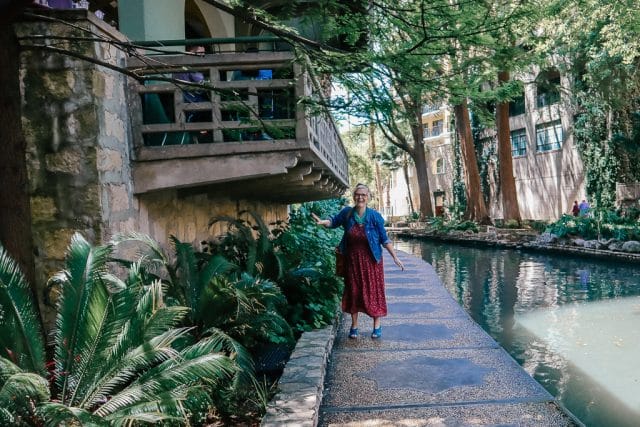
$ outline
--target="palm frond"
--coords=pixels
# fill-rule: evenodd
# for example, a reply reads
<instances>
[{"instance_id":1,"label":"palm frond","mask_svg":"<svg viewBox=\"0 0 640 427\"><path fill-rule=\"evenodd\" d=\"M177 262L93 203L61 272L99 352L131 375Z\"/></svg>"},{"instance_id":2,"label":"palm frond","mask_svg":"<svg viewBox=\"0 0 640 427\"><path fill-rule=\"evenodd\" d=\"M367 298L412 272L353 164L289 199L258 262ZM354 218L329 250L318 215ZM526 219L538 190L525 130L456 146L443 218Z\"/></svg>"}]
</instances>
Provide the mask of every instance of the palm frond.
<instances>
[{"instance_id":1,"label":"palm frond","mask_svg":"<svg viewBox=\"0 0 640 427\"><path fill-rule=\"evenodd\" d=\"M10 256L6 250L0 244L0 356L8 358L23 368L36 373L44 374L44 365L45 359L44 342L39 315L37 309L37 304L34 300L30 287L15 261Z\"/></svg>"},{"instance_id":2,"label":"palm frond","mask_svg":"<svg viewBox=\"0 0 640 427\"><path fill-rule=\"evenodd\" d=\"M190 392L192 388L196 391L200 390L199 386L191 387L179 387L165 392L159 393L150 400L142 401L128 406L105 417L105 419L110 420L114 426L127 425L126 423L137 422L148 422L156 424L166 421L184 421L188 418L190 411L196 402L190 401L191 393ZM206 395L199 394L197 398L204 398L203 405L197 401L197 405L200 413L206 412L206 408L212 405L211 399Z\"/></svg>"},{"instance_id":3,"label":"palm frond","mask_svg":"<svg viewBox=\"0 0 640 427\"><path fill-rule=\"evenodd\" d=\"M207 286L214 277L218 275L222 275L227 273L237 266L235 265L228 260L222 255L215 255L210 258L200 273L200 282L203 287Z\"/></svg>"},{"instance_id":4,"label":"palm frond","mask_svg":"<svg viewBox=\"0 0 640 427\"><path fill-rule=\"evenodd\" d=\"M145 372L168 360L178 357L179 353L173 347L175 342L188 334L191 328L181 328L170 330L149 340L130 350L117 360L113 360L108 370L92 383L92 387L88 390L80 406L87 408L92 408L102 402L106 401L110 395L117 393Z\"/></svg>"},{"instance_id":5,"label":"palm frond","mask_svg":"<svg viewBox=\"0 0 640 427\"><path fill-rule=\"evenodd\" d=\"M217 382L230 378L234 371L234 363L227 357L220 354L208 354L192 360L184 360L176 358L168 360L144 374L128 387L112 397L109 401L96 410L95 414L103 417L144 401L153 400L154 396L180 387L199 383L200 381Z\"/></svg>"},{"instance_id":6,"label":"palm frond","mask_svg":"<svg viewBox=\"0 0 640 427\"><path fill-rule=\"evenodd\" d=\"M257 256L258 250L256 241L253 235L252 229L242 220L228 216L218 216L209 220L209 227L218 222L227 222L234 226L242 238L243 243L247 245L246 264L245 268L250 274L254 274L256 270Z\"/></svg>"},{"instance_id":7,"label":"palm frond","mask_svg":"<svg viewBox=\"0 0 640 427\"><path fill-rule=\"evenodd\" d=\"M8 378L0 390L0 406L7 409L14 414L31 414L33 408L40 403L50 400L49 384L46 379L34 373L26 372L17 373Z\"/></svg>"},{"instance_id":8,"label":"palm frond","mask_svg":"<svg viewBox=\"0 0 640 427\"><path fill-rule=\"evenodd\" d=\"M181 304L188 306L193 311L197 308L200 294L200 282L198 278L198 268L194 250L192 245L180 242L174 235L169 237L175 249L176 259L176 269L175 267L177 281L171 285L180 287L182 297Z\"/></svg>"},{"instance_id":9,"label":"palm frond","mask_svg":"<svg viewBox=\"0 0 640 427\"><path fill-rule=\"evenodd\" d=\"M0 389L10 377L15 374L25 372L21 368L9 360L2 357L0 357Z\"/></svg>"},{"instance_id":10,"label":"palm frond","mask_svg":"<svg viewBox=\"0 0 640 427\"><path fill-rule=\"evenodd\" d=\"M164 265L169 265L169 261L159 244L149 236L143 233L133 231L125 233L119 233L112 237L111 241L114 246L117 246L126 242L134 242L143 244L149 251L139 253L139 258L143 258L147 260L147 262L155 262Z\"/></svg>"},{"instance_id":11,"label":"palm frond","mask_svg":"<svg viewBox=\"0 0 640 427\"><path fill-rule=\"evenodd\" d=\"M99 344L103 341L104 328L109 311L111 296L106 287L103 276L106 272L106 265L112 250L112 246L98 246L94 248L77 232L72 238L67 255L65 278L62 284L62 292L58 304L55 339L56 382L61 391L61 401L65 404L74 394L75 388L83 378L94 361L94 357L100 352Z\"/></svg>"},{"instance_id":12,"label":"palm frond","mask_svg":"<svg viewBox=\"0 0 640 427\"><path fill-rule=\"evenodd\" d=\"M85 410L75 407L70 407L57 402L49 402L40 405L37 409L38 416L43 420L46 427L72 426L76 425L98 427L109 426L109 422L98 416L96 416Z\"/></svg>"},{"instance_id":13,"label":"palm frond","mask_svg":"<svg viewBox=\"0 0 640 427\"><path fill-rule=\"evenodd\" d=\"M216 352L225 352L237 364L238 370L234 380L234 387L237 388L251 384L255 378L255 369L253 359L250 353L238 342L221 330L217 328L211 328L206 331L207 336L183 351L182 354L186 357L194 357L198 355Z\"/></svg>"}]
</instances>

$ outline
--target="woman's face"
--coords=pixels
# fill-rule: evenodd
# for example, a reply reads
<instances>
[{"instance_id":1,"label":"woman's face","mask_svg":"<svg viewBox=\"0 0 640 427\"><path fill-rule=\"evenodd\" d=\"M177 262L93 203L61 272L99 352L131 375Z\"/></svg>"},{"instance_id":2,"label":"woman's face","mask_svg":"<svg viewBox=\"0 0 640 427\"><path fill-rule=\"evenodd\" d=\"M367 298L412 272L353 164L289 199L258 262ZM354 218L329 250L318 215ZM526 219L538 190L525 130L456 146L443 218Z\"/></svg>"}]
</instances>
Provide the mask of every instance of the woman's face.
<instances>
[{"instance_id":1,"label":"woman's face","mask_svg":"<svg viewBox=\"0 0 640 427\"><path fill-rule=\"evenodd\" d=\"M363 187L359 187L354 191L353 196L356 207L366 207L368 201L369 195L369 190Z\"/></svg>"}]
</instances>

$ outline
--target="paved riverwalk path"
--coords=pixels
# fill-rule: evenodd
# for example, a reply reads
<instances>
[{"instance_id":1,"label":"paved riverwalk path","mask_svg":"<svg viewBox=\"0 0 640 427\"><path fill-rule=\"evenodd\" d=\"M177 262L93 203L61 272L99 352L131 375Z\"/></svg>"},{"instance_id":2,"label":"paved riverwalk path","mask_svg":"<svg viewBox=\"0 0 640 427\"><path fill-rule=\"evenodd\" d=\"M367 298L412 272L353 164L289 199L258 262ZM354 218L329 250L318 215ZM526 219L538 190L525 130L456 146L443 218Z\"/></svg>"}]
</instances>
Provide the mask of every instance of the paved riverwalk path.
<instances>
[{"instance_id":1,"label":"paved riverwalk path","mask_svg":"<svg viewBox=\"0 0 640 427\"><path fill-rule=\"evenodd\" d=\"M364 315L359 322L360 338L353 340L347 337L350 321L349 315L343 316L329 360L320 410L319 426L574 426L574 422L554 404L553 397L528 375L508 354L471 319L449 294L430 265L416 257L400 252L400 256L406 268L404 272L399 270L385 253L386 290L389 315L383 319L383 337L379 340L371 340L372 320Z\"/></svg>"}]
</instances>

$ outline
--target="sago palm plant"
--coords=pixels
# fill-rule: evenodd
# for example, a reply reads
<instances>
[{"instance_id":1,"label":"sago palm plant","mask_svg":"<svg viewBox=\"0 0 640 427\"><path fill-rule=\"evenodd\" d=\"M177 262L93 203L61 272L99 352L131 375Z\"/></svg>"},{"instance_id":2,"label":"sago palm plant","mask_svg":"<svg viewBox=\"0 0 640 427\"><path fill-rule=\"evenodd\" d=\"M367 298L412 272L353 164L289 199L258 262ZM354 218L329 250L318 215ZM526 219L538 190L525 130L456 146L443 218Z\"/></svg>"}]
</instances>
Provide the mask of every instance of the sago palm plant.
<instances>
[{"instance_id":1,"label":"sago palm plant","mask_svg":"<svg viewBox=\"0 0 640 427\"><path fill-rule=\"evenodd\" d=\"M79 235L74 235L68 251L65 270L55 276L61 288L54 334L54 358L47 380L45 376L44 337L39 327L35 301L31 297L28 284L4 249L0 249L0 344L0 422L21 425L69 425L75 423L86 425L130 425L136 423L158 423L168 419L183 424L190 422L200 423L211 406L217 390L228 390L232 381L242 369L238 362L248 358L243 349L225 334L214 329L195 340L189 327L181 327L189 309L182 306L171 306L165 303L163 284L158 280L150 282L139 261L131 265L126 278L122 280L108 273L107 264L113 248L109 245L92 247Z\"/></svg>"}]
</instances>

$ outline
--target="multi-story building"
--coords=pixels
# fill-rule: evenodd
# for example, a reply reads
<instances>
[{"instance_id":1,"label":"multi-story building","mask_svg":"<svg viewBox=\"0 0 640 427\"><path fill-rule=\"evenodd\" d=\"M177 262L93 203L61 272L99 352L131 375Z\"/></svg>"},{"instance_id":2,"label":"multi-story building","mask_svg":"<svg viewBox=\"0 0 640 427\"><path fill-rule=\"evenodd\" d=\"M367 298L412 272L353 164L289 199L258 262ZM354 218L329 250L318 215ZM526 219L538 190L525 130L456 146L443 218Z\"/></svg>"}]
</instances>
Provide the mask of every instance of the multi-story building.
<instances>
[{"instance_id":1,"label":"multi-story building","mask_svg":"<svg viewBox=\"0 0 640 427\"><path fill-rule=\"evenodd\" d=\"M522 219L553 220L570 211L573 201L585 198L585 187L583 165L573 137L573 114L565 95L570 87L569 79L554 68L546 70L538 70L515 77L525 82L523 94L510 103L510 125L513 167L520 210ZM454 178L452 136L447 131L450 119L448 106L436 107L426 106L423 116L429 172L429 183L437 216L453 201L451 191ZM488 129L481 133L480 141L487 164L486 177L489 189L489 202L490 216L495 219L502 219L502 208L498 182L496 139L495 129ZM394 171L393 186L391 190L393 210L397 215L405 215L409 213L406 187L400 171ZM413 172L412 191L413 195L418 188ZM414 197L414 207L419 201Z\"/></svg>"},{"instance_id":2,"label":"multi-story building","mask_svg":"<svg viewBox=\"0 0 640 427\"><path fill-rule=\"evenodd\" d=\"M452 135L450 131L451 113L445 104L425 105L422 112L423 140L426 148L429 185L435 215L440 216L444 214L446 207L452 202L452 185L454 177L454 160L452 144ZM419 210L418 185L416 179L415 165L411 164L407 168L405 178L405 171L403 167L391 171L388 187L388 205L386 209L390 216L397 217L407 216ZM407 177L409 182L407 187Z\"/></svg>"}]
</instances>

